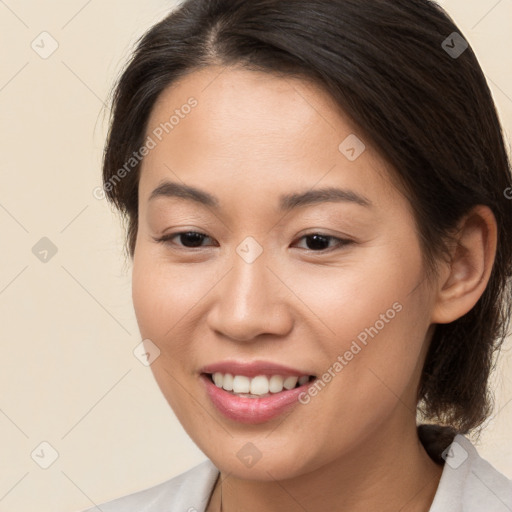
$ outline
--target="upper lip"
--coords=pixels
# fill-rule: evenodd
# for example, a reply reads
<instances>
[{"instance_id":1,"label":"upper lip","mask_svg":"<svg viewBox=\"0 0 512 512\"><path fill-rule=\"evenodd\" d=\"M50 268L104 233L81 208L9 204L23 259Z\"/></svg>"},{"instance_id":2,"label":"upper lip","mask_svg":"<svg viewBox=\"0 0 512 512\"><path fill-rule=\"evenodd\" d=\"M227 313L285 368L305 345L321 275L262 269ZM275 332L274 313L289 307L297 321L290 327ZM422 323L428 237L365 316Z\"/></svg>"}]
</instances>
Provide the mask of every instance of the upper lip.
<instances>
[{"instance_id":1,"label":"upper lip","mask_svg":"<svg viewBox=\"0 0 512 512\"><path fill-rule=\"evenodd\" d=\"M233 375L241 375L249 377L255 377L259 375L303 376L314 375L308 370L304 371L268 361L253 361L249 362L230 360L226 360L204 366L200 371L202 373L212 374L218 372L225 374L229 373Z\"/></svg>"}]
</instances>

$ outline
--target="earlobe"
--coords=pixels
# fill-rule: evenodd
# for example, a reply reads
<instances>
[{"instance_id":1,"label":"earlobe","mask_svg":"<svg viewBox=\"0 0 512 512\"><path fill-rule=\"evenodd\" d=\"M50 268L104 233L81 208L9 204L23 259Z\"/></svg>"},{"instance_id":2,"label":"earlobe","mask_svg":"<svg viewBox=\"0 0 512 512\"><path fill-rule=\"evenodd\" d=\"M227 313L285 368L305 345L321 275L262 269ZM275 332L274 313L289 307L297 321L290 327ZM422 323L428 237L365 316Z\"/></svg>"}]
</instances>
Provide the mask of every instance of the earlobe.
<instances>
[{"instance_id":1,"label":"earlobe","mask_svg":"<svg viewBox=\"0 0 512 512\"><path fill-rule=\"evenodd\" d=\"M449 262L443 264L446 272L440 272L436 298L431 319L432 323L449 323L461 317L473 308L483 293L489 280L495 258L497 241L497 226L495 218L489 207L482 205L477 205L463 219L455 236L455 242L451 251L451 258Z\"/></svg>"}]
</instances>

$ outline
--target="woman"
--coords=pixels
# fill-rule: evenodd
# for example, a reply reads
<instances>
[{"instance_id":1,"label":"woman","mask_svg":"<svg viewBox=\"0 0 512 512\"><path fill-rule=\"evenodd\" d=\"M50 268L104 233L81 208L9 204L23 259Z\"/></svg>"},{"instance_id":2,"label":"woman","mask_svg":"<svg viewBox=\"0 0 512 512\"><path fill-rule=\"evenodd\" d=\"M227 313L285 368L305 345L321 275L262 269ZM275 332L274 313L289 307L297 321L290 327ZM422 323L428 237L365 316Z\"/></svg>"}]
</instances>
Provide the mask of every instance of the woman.
<instances>
[{"instance_id":1,"label":"woman","mask_svg":"<svg viewBox=\"0 0 512 512\"><path fill-rule=\"evenodd\" d=\"M465 435L476 431L491 412L487 383L494 354L506 335L511 308L512 214L510 167L494 104L475 56L457 27L436 4L425 0L189 0L144 35L116 87L103 171L105 194L128 219L127 247L133 262L133 302L147 357L159 387L188 434L209 459L202 464L158 486L100 505L102 512L125 511L399 511L512 511L512 482L482 459Z\"/></svg>"}]
</instances>

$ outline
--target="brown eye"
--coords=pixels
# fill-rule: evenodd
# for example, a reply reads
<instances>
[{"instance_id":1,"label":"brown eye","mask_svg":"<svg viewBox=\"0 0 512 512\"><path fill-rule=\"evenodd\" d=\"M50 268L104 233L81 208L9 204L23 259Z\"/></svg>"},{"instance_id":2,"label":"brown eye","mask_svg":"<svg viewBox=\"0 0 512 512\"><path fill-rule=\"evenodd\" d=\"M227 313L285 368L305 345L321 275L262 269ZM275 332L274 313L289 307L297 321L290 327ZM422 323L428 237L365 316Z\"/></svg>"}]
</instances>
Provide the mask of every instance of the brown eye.
<instances>
[{"instance_id":1,"label":"brown eye","mask_svg":"<svg viewBox=\"0 0 512 512\"><path fill-rule=\"evenodd\" d=\"M316 252L330 250L343 246L347 245L352 242L351 240L343 239L328 235L324 235L319 233L314 233L303 236L300 240L306 240L306 249ZM328 247L331 241L337 242L334 246Z\"/></svg>"},{"instance_id":2,"label":"brown eye","mask_svg":"<svg viewBox=\"0 0 512 512\"><path fill-rule=\"evenodd\" d=\"M185 232L180 232L166 235L160 238L154 240L165 244L170 244L175 245L179 247L190 248L194 248L203 247L202 242L206 239L211 239L205 234L193 231L187 231ZM181 242L177 243L172 240L177 239Z\"/></svg>"}]
</instances>

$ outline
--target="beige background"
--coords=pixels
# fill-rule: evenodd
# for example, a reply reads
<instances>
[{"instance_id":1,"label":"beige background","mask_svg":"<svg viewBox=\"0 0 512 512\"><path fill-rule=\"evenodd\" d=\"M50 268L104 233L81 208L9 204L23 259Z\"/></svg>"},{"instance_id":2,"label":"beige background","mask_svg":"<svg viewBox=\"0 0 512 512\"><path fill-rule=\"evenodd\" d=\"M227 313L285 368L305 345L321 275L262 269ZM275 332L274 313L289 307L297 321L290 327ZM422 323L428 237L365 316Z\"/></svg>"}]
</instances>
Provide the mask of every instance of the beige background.
<instances>
[{"instance_id":1,"label":"beige background","mask_svg":"<svg viewBox=\"0 0 512 512\"><path fill-rule=\"evenodd\" d=\"M181 428L153 380L151 372L131 353L140 340L131 304L129 265L124 266L121 223L105 202L94 198L92 192L100 183L100 159L107 125L101 111L111 86L138 35L163 16L174 3L161 0L93 0L45 1L0 0L0 46L2 53L0 75L0 96L2 145L0 203L1 262L0 267L0 334L3 346L0 361L0 511L71 512L161 482L197 464L205 458ZM444 0L444 4L474 48L488 77L509 142L512 126L512 0ZM480 440L479 451L494 465L512 479L512 347L509 342L496 378L497 412ZM43 237L48 237L58 250L45 264L33 254L32 247ZM46 30L59 45L56 51L45 60L31 47L32 41L39 52L51 50L52 39L42 33ZM52 449L39 443L48 442L59 456L47 470L38 465L51 462Z\"/></svg>"}]
</instances>

